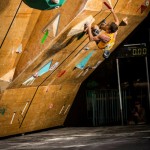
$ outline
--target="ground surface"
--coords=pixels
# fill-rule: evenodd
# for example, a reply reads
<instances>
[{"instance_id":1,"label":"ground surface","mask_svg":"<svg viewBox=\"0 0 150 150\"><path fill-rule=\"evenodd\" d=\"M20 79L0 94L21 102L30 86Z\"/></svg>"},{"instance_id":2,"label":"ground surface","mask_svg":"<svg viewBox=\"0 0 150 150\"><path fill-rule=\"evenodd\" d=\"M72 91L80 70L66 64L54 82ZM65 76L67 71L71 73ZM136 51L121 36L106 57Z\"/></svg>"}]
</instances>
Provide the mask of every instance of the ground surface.
<instances>
[{"instance_id":1,"label":"ground surface","mask_svg":"<svg viewBox=\"0 0 150 150\"><path fill-rule=\"evenodd\" d=\"M59 150L67 150L65 149L74 150L150 150L150 126L148 125L136 125L138 126L132 125L134 126L130 126L100 127L84 127L73 128L75 127L67 128L62 128L45 131L37 133L27 134L20 136L13 137L2 139L0 141L0 149L6 150L23 149L27 150L30 149L35 149L42 150L40 149Z\"/></svg>"}]
</instances>

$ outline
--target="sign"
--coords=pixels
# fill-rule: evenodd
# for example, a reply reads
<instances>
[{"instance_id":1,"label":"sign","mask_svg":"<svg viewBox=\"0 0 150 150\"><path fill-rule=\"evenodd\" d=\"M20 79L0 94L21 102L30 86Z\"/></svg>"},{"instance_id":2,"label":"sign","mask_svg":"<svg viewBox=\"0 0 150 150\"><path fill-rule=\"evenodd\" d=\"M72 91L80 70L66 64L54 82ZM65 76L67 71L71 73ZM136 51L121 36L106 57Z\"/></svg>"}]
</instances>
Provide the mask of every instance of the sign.
<instances>
[{"instance_id":1,"label":"sign","mask_svg":"<svg viewBox=\"0 0 150 150\"><path fill-rule=\"evenodd\" d=\"M148 51L147 50L146 43L143 43L139 44L133 44L125 45L119 50L118 57L122 58L129 57L140 57L147 56Z\"/></svg>"}]
</instances>

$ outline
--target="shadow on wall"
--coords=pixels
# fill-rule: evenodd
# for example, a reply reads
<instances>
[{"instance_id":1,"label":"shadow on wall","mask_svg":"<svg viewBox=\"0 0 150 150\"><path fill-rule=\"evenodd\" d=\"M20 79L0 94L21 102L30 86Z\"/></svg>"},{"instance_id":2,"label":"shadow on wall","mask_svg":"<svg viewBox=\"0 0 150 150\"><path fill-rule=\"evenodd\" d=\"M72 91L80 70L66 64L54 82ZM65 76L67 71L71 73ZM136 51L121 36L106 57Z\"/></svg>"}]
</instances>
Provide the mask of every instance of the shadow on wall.
<instances>
[{"instance_id":1,"label":"shadow on wall","mask_svg":"<svg viewBox=\"0 0 150 150\"><path fill-rule=\"evenodd\" d=\"M9 7L10 0L1 0L0 3L0 13L2 13L7 7L8 5Z\"/></svg>"}]
</instances>

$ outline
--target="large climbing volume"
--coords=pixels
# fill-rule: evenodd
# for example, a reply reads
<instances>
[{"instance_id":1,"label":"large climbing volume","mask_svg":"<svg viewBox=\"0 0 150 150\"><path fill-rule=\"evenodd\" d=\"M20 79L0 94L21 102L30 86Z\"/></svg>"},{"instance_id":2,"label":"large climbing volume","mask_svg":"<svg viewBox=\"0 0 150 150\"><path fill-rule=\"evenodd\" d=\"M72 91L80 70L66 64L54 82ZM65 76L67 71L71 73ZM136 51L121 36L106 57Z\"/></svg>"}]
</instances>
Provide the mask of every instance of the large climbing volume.
<instances>
[{"instance_id":1,"label":"large climbing volume","mask_svg":"<svg viewBox=\"0 0 150 150\"><path fill-rule=\"evenodd\" d=\"M48 72L52 63L52 59L51 61L41 68L38 72L38 76L42 76L44 74Z\"/></svg>"},{"instance_id":2,"label":"large climbing volume","mask_svg":"<svg viewBox=\"0 0 150 150\"><path fill-rule=\"evenodd\" d=\"M89 60L92 56L95 51L94 50L92 51L83 59L76 65L76 68L83 69L84 69L84 68L88 62Z\"/></svg>"},{"instance_id":3,"label":"large climbing volume","mask_svg":"<svg viewBox=\"0 0 150 150\"><path fill-rule=\"evenodd\" d=\"M41 10L48 10L57 8L62 6L66 1L67 0L59 0L59 2L57 3L52 2L52 0L23 0L24 3L30 7L33 8Z\"/></svg>"}]
</instances>

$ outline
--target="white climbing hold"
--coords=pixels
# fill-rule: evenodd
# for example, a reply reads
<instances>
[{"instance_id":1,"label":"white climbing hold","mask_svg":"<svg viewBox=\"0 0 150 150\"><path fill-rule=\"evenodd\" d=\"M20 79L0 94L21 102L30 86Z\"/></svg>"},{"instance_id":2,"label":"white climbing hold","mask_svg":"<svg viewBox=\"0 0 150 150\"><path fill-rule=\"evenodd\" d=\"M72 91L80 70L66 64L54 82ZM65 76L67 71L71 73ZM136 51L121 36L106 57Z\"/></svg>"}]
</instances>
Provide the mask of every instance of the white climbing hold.
<instances>
[{"instance_id":1,"label":"white climbing hold","mask_svg":"<svg viewBox=\"0 0 150 150\"><path fill-rule=\"evenodd\" d=\"M20 44L16 51L16 53L22 53L22 44Z\"/></svg>"}]
</instances>

